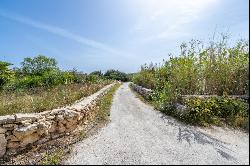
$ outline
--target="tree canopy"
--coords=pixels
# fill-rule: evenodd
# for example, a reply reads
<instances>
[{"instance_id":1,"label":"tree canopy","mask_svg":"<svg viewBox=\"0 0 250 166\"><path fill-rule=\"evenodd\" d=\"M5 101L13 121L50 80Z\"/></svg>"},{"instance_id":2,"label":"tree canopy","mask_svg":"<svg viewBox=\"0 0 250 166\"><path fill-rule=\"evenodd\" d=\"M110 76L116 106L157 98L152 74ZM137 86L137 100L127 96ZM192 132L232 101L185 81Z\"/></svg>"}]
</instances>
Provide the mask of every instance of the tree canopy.
<instances>
[{"instance_id":1,"label":"tree canopy","mask_svg":"<svg viewBox=\"0 0 250 166\"><path fill-rule=\"evenodd\" d=\"M59 68L57 66L57 62L54 58L50 58L42 55L38 55L38 56L33 58L27 57L29 58L24 58L23 62L21 62L22 67L21 68L21 69L24 74L35 75L41 75L47 72L55 70L59 70Z\"/></svg>"},{"instance_id":2,"label":"tree canopy","mask_svg":"<svg viewBox=\"0 0 250 166\"><path fill-rule=\"evenodd\" d=\"M104 75L106 78L111 79L122 81L128 81L128 79L127 74L119 71L118 70L110 69L109 71L108 69Z\"/></svg>"},{"instance_id":3,"label":"tree canopy","mask_svg":"<svg viewBox=\"0 0 250 166\"><path fill-rule=\"evenodd\" d=\"M12 64L7 62L1 61L0 62L0 88L5 84L12 78L14 77L14 72L12 72L9 68L10 64L11 66Z\"/></svg>"}]
</instances>

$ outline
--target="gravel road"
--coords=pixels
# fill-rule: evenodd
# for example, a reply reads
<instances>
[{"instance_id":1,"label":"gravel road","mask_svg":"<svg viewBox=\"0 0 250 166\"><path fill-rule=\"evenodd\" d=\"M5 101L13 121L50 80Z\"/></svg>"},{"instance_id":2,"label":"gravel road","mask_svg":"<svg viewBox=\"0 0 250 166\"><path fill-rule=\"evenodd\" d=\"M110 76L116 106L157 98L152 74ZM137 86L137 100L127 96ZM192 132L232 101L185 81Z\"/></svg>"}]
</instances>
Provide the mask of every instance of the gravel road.
<instances>
[{"instance_id":1,"label":"gravel road","mask_svg":"<svg viewBox=\"0 0 250 166\"><path fill-rule=\"evenodd\" d=\"M249 164L249 134L241 131L218 127L206 128L187 126L177 121L173 118L156 111L150 106L140 101L130 89L128 83L124 83L117 91L114 97L113 104L111 110L111 122L96 134L78 143L73 147L73 151L64 163L67 164Z\"/></svg>"}]
</instances>

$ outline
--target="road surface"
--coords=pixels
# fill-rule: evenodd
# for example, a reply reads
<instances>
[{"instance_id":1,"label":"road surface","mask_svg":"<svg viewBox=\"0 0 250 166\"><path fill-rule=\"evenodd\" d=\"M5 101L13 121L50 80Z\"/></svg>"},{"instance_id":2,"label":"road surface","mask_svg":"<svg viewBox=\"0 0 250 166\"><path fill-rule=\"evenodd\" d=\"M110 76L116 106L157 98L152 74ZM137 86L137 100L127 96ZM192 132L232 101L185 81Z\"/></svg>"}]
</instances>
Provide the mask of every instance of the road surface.
<instances>
[{"instance_id":1,"label":"road surface","mask_svg":"<svg viewBox=\"0 0 250 166\"><path fill-rule=\"evenodd\" d=\"M249 164L249 134L241 131L218 127L208 128L195 127L186 125L179 122L172 117L166 116L159 112L154 110L151 106L145 104L129 89L128 83L124 83L117 91L114 97L110 115L111 122L96 134L78 143L73 147L73 151L64 163L67 164Z\"/></svg>"}]
</instances>

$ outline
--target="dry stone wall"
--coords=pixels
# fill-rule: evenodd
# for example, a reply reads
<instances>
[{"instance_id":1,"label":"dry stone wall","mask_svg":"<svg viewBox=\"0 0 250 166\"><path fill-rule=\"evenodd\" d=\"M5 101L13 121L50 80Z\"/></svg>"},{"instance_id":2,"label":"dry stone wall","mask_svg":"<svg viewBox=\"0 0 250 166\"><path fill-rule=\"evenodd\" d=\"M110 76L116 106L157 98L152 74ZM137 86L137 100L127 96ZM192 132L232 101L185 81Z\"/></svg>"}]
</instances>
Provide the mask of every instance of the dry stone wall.
<instances>
[{"instance_id":1,"label":"dry stone wall","mask_svg":"<svg viewBox=\"0 0 250 166\"><path fill-rule=\"evenodd\" d=\"M107 92L114 84L106 86L99 91L94 94L76 102L76 103L70 106L65 107L39 113L25 114L18 114L12 115L0 116L0 158L6 155L10 155L14 154L19 151L27 148L28 146L33 145L41 144L49 140L57 138L66 134L68 135L76 129L79 124L87 124L89 119L93 119L94 114L92 110L95 108L97 99L102 96L106 94Z\"/></svg>"},{"instance_id":2,"label":"dry stone wall","mask_svg":"<svg viewBox=\"0 0 250 166\"><path fill-rule=\"evenodd\" d=\"M145 88L141 86L137 85L133 83L130 84L133 90L134 90L144 97L144 98L149 99L151 94L152 94L153 91L150 89Z\"/></svg>"},{"instance_id":3,"label":"dry stone wall","mask_svg":"<svg viewBox=\"0 0 250 166\"><path fill-rule=\"evenodd\" d=\"M187 106L182 104L184 100L192 98L198 98L205 99L213 97L220 97L216 95L182 95L180 99L179 103L175 103L175 107L177 112L182 114L187 112ZM148 99L150 98L153 91L150 89L145 88L141 86L137 85L133 83L130 84L133 90L134 90L145 98ZM233 98L240 99L246 102L249 102L249 96L247 95L230 95L229 97Z\"/></svg>"}]
</instances>

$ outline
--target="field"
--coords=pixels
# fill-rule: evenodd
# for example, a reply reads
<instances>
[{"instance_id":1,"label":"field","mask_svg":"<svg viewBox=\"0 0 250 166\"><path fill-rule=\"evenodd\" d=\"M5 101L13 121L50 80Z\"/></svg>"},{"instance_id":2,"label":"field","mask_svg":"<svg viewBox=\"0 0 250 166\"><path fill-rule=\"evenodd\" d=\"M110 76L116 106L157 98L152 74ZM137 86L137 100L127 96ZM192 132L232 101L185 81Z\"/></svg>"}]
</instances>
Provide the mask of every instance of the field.
<instances>
[{"instance_id":1,"label":"field","mask_svg":"<svg viewBox=\"0 0 250 166\"><path fill-rule=\"evenodd\" d=\"M74 103L74 101L79 100L80 98L88 96L96 92L109 83L110 82L106 81L98 84L77 84L63 85L59 85L54 87L46 88L37 88L33 90L29 90L13 92L1 92L0 97L1 102L0 105L0 116L5 115L17 113L23 113L40 112L56 108L61 107Z\"/></svg>"}]
</instances>

